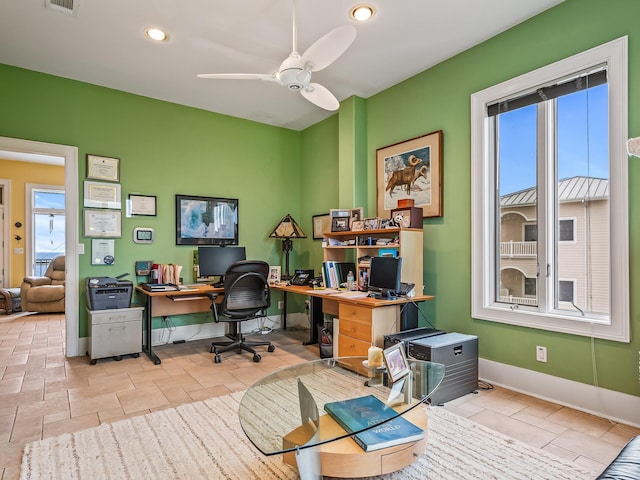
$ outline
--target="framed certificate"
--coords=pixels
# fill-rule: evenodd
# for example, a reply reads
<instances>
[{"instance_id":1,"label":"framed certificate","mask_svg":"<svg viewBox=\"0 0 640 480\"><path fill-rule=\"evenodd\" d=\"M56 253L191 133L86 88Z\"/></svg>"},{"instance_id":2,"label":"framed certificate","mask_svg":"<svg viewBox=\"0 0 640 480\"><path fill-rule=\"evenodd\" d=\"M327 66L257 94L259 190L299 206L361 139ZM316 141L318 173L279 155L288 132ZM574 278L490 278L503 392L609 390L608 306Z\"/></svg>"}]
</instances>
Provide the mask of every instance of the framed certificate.
<instances>
[{"instance_id":1,"label":"framed certificate","mask_svg":"<svg viewBox=\"0 0 640 480\"><path fill-rule=\"evenodd\" d=\"M89 179L102 180L106 181L119 182L119 178L120 170L119 172L120 160L117 158L105 157L89 154L87 154L87 167L86 171L87 173L86 178Z\"/></svg>"},{"instance_id":2,"label":"framed certificate","mask_svg":"<svg viewBox=\"0 0 640 480\"><path fill-rule=\"evenodd\" d=\"M113 265L115 262L115 240L111 239L91 239L92 250L91 263L93 265Z\"/></svg>"},{"instance_id":3,"label":"framed certificate","mask_svg":"<svg viewBox=\"0 0 640 480\"><path fill-rule=\"evenodd\" d=\"M120 201L121 188L120 184L86 181L84 183L84 206L87 207L106 208L111 209L121 209L121 199Z\"/></svg>"},{"instance_id":4,"label":"framed certificate","mask_svg":"<svg viewBox=\"0 0 640 480\"><path fill-rule=\"evenodd\" d=\"M121 211L98 210L86 209L84 211L84 237L121 237Z\"/></svg>"},{"instance_id":5,"label":"framed certificate","mask_svg":"<svg viewBox=\"0 0 640 480\"><path fill-rule=\"evenodd\" d=\"M157 215L156 204L156 196L152 196L133 194L128 194L128 210L130 215L155 216Z\"/></svg>"}]
</instances>

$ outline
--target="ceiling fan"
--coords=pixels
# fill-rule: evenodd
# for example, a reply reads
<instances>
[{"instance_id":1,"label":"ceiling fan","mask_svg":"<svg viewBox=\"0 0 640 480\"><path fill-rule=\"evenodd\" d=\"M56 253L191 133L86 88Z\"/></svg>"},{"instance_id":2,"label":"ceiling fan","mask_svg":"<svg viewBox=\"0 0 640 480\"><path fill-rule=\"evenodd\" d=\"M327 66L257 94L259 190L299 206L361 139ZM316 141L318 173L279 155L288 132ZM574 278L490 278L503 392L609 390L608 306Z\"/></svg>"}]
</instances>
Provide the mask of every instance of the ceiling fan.
<instances>
[{"instance_id":1,"label":"ceiling fan","mask_svg":"<svg viewBox=\"0 0 640 480\"><path fill-rule=\"evenodd\" d=\"M335 96L325 87L317 83L311 83L312 72L317 72L327 67L340 57L354 41L356 36L356 29L350 25L339 27L329 32L315 42L300 56L297 50L296 11L296 0L293 0L293 46L292 51L282 63L276 72L269 74L233 73L227 74L198 74L198 78L217 79L248 80L256 79L275 82L287 87L290 91L298 91L310 102L324 109L332 111L339 109L339 103Z\"/></svg>"}]
</instances>

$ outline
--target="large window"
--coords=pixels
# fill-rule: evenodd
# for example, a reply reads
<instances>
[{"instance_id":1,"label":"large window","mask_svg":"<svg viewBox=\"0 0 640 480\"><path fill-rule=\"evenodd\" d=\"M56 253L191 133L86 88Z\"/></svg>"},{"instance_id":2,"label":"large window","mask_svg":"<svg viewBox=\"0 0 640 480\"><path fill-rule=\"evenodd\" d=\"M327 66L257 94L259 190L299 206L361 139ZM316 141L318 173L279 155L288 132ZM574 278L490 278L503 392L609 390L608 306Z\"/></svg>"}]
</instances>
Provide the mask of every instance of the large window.
<instances>
[{"instance_id":1,"label":"large window","mask_svg":"<svg viewBox=\"0 0 640 480\"><path fill-rule=\"evenodd\" d=\"M472 95L472 220L473 236L472 314L476 318L557 331L629 341L627 180L627 156L624 148L627 136L627 41L625 37Z\"/></svg>"}]
</instances>

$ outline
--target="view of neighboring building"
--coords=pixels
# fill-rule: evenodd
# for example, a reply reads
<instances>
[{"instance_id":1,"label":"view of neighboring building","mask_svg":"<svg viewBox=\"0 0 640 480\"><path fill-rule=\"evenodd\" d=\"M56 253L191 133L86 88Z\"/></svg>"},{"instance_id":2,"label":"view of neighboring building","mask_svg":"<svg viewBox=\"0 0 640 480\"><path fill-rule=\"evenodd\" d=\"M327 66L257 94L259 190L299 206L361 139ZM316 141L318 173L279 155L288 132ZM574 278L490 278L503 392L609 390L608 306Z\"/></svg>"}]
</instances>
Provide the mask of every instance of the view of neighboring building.
<instances>
[{"instance_id":1,"label":"view of neighboring building","mask_svg":"<svg viewBox=\"0 0 640 480\"><path fill-rule=\"evenodd\" d=\"M538 305L538 284L546 278L546 268L556 268L558 281L554 297L557 303L554 308L566 310L576 310L608 314L609 304L609 275L608 271L609 227L608 223L609 197L609 181L604 179L576 176L558 181L558 197L560 201L554 225L558 248L554 256L556 265L540 266L538 275L538 249L547 247L538 243L538 227L536 219L537 191L535 187L504 195L500 198L500 257L498 269L500 273L500 296L499 301L521 305Z\"/></svg>"}]
</instances>

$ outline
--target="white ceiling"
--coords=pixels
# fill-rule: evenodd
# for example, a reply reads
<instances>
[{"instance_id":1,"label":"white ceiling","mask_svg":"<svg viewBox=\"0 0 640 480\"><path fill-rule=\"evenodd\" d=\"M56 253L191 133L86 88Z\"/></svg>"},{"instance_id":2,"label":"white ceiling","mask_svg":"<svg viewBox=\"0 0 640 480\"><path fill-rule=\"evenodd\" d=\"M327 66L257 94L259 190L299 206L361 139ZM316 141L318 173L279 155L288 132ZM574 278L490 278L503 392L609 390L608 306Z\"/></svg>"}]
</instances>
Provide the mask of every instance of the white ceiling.
<instances>
[{"instance_id":1,"label":"white ceiling","mask_svg":"<svg viewBox=\"0 0 640 480\"><path fill-rule=\"evenodd\" d=\"M77 15L70 15L45 7L45 0L0 0L0 63L16 66L268 124L299 130L334 114L312 105L300 95L275 83L256 80L213 80L196 78L198 73L273 73L292 50L292 2L288 0L75 0L78 5ZM367 98L491 37L563 1L559 0L371 0L378 13L369 23L356 25L357 37L349 49L329 67L313 74L313 81L324 85L341 101L353 95ZM354 23L347 15L350 8L361 0L298 0L298 49L301 53L317 39L338 26ZM171 37L168 43L155 44L145 38L143 30L148 26L158 26L167 30Z\"/></svg>"}]
</instances>

